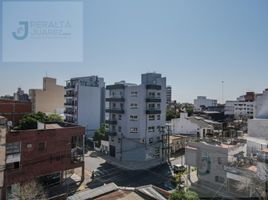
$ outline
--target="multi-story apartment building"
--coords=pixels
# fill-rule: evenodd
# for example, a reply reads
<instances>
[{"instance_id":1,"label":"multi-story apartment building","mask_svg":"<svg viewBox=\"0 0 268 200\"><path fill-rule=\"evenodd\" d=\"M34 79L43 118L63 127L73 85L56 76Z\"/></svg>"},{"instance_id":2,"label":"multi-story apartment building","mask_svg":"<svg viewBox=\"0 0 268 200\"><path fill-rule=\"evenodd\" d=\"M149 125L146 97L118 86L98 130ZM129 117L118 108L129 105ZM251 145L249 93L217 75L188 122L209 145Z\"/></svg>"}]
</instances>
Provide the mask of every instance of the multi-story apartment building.
<instances>
[{"instance_id":1,"label":"multi-story apartment building","mask_svg":"<svg viewBox=\"0 0 268 200\"><path fill-rule=\"evenodd\" d=\"M12 100L0 99L0 115L3 116L9 120L7 121L11 121L14 126L18 125L19 121L21 120L24 115L29 114L32 112L32 107L31 102L27 101L18 101Z\"/></svg>"},{"instance_id":2,"label":"multi-story apartment building","mask_svg":"<svg viewBox=\"0 0 268 200\"><path fill-rule=\"evenodd\" d=\"M73 78L67 82L65 89L65 120L68 122L75 123L85 127L86 129L86 133L87 137L93 137L95 130L99 128L101 124L105 122L105 83L103 78L96 76L91 76L87 77L83 77Z\"/></svg>"},{"instance_id":3,"label":"multi-story apartment building","mask_svg":"<svg viewBox=\"0 0 268 200\"><path fill-rule=\"evenodd\" d=\"M64 182L67 177L66 174L75 169L80 173L82 182L84 178L84 128L73 124L61 123L39 124L38 129L22 130L11 130L6 124L6 119L1 117L0 118L0 132L1 136L0 159L0 187L2 186L1 195L3 200L10 199L10 195L19 188L20 184L34 180L44 185L48 190L50 186L59 185Z\"/></svg>"},{"instance_id":4,"label":"multi-story apartment building","mask_svg":"<svg viewBox=\"0 0 268 200\"><path fill-rule=\"evenodd\" d=\"M197 111L201 111L209 107L216 107L217 105L217 100L211 99L207 99L207 97L203 96L198 96L197 99L194 100L194 110Z\"/></svg>"},{"instance_id":5,"label":"multi-story apartment building","mask_svg":"<svg viewBox=\"0 0 268 200\"><path fill-rule=\"evenodd\" d=\"M166 89L166 99L167 105L170 105L172 101L172 87L171 86L167 86Z\"/></svg>"},{"instance_id":6,"label":"multi-story apartment building","mask_svg":"<svg viewBox=\"0 0 268 200\"><path fill-rule=\"evenodd\" d=\"M43 77L43 89L30 89L29 92L30 97L32 104L32 108L33 112L55 113L63 114L64 108L64 86L57 85L56 83L56 79L47 77Z\"/></svg>"},{"instance_id":7,"label":"multi-story apartment building","mask_svg":"<svg viewBox=\"0 0 268 200\"><path fill-rule=\"evenodd\" d=\"M246 117L248 118L252 118L254 113L254 102L238 101L226 101L224 112L224 114L230 116L235 116L233 117L237 119L240 118Z\"/></svg>"},{"instance_id":8,"label":"multi-story apartment building","mask_svg":"<svg viewBox=\"0 0 268 200\"><path fill-rule=\"evenodd\" d=\"M140 85L124 83L124 81L107 86L106 88L109 92L109 96L106 100L110 106L106 111L109 115L109 119L107 122L109 125L110 156L122 161L133 161L142 162L150 160L164 160L166 155L163 149L164 147L163 141L165 135L164 130L166 119L166 78L162 77L161 74L153 73L149 73L145 74L142 74L141 83Z\"/></svg>"},{"instance_id":9,"label":"multi-story apartment building","mask_svg":"<svg viewBox=\"0 0 268 200\"><path fill-rule=\"evenodd\" d=\"M25 91L20 88L18 88L17 92L14 93L14 100L21 101L29 101L29 95L23 92Z\"/></svg>"},{"instance_id":10,"label":"multi-story apartment building","mask_svg":"<svg viewBox=\"0 0 268 200\"><path fill-rule=\"evenodd\" d=\"M237 119L245 117L248 118L253 118L254 113L255 99L255 93L253 92L247 92L246 95L243 95L237 98L237 100L233 101L226 101L224 110L224 114L227 116L233 116Z\"/></svg>"}]
</instances>

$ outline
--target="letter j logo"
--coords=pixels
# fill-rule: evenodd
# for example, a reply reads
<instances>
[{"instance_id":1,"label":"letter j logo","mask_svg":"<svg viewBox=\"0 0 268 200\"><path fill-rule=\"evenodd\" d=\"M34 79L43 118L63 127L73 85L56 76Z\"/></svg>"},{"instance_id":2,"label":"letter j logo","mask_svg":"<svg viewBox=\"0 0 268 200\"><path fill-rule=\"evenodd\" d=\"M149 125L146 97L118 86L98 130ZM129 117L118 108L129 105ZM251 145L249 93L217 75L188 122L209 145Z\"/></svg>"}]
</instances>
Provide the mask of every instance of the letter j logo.
<instances>
[{"instance_id":1,"label":"letter j logo","mask_svg":"<svg viewBox=\"0 0 268 200\"><path fill-rule=\"evenodd\" d=\"M28 35L28 22L26 21L20 21L19 24L20 25L17 29L15 33L14 31L12 34L15 39L20 40L24 40Z\"/></svg>"}]
</instances>

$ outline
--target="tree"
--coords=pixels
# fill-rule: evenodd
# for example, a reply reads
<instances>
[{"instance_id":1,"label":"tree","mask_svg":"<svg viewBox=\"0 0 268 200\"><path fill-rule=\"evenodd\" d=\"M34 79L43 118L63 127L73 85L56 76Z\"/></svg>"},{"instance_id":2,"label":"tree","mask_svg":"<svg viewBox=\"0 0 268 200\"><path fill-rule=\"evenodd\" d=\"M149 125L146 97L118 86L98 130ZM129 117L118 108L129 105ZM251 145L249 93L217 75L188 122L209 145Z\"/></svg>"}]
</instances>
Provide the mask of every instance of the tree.
<instances>
[{"instance_id":1,"label":"tree","mask_svg":"<svg viewBox=\"0 0 268 200\"><path fill-rule=\"evenodd\" d=\"M23 117L20 121L18 126L13 129L17 129L20 130L32 129L36 129L37 127L37 122L45 123L54 122L62 122L63 120L63 118L59 115L55 113L47 116L45 113L41 112L36 112L38 113L34 113L23 116Z\"/></svg>"},{"instance_id":2,"label":"tree","mask_svg":"<svg viewBox=\"0 0 268 200\"><path fill-rule=\"evenodd\" d=\"M101 127L95 131L95 133L93 139L96 143L96 146L99 147L100 147L101 143L101 140L108 140L108 136L106 132L106 124L101 124Z\"/></svg>"},{"instance_id":3,"label":"tree","mask_svg":"<svg viewBox=\"0 0 268 200\"><path fill-rule=\"evenodd\" d=\"M47 200L47 198L42 186L35 181L31 181L23 184L12 193L11 198L17 199L20 200L37 200L35 199L42 200Z\"/></svg>"},{"instance_id":4,"label":"tree","mask_svg":"<svg viewBox=\"0 0 268 200\"><path fill-rule=\"evenodd\" d=\"M173 192L169 198L169 200L199 200L198 194L192 191L188 190L184 191L185 190L175 190L177 191Z\"/></svg>"},{"instance_id":5,"label":"tree","mask_svg":"<svg viewBox=\"0 0 268 200\"><path fill-rule=\"evenodd\" d=\"M63 120L63 117L56 113L54 113L47 116L47 121L50 122L63 122L64 118Z\"/></svg>"}]
</instances>

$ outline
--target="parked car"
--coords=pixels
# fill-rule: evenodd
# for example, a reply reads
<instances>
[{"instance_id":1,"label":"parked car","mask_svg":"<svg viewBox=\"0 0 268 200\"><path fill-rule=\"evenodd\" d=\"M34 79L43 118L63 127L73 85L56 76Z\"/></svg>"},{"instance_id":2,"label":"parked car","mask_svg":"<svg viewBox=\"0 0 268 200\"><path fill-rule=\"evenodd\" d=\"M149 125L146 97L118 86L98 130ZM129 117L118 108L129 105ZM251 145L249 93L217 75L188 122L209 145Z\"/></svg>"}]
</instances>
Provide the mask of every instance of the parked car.
<instances>
[{"instance_id":1,"label":"parked car","mask_svg":"<svg viewBox=\"0 0 268 200\"><path fill-rule=\"evenodd\" d=\"M182 165L173 165L173 169L174 173L178 173L185 172L186 171L186 167Z\"/></svg>"}]
</instances>

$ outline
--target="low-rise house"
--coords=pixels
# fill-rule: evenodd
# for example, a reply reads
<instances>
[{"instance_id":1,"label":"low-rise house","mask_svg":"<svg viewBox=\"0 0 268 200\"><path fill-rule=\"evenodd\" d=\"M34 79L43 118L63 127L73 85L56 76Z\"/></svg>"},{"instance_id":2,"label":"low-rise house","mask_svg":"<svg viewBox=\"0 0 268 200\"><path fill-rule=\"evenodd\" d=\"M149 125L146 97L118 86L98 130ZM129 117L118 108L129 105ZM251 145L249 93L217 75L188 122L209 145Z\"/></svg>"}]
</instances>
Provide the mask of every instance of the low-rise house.
<instances>
[{"instance_id":1,"label":"low-rise house","mask_svg":"<svg viewBox=\"0 0 268 200\"><path fill-rule=\"evenodd\" d=\"M9 199L14 191L19 189L21 183L26 183L33 180L40 183L47 189L53 186L63 184L68 177L65 175L75 170L80 170L81 174L80 181L83 181L84 177L84 133L85 131L83 127L65 123L57 123L39 124L38 129L20 130L11 130L6 124L6 119L1 118L1 133L1 142L2 144L0 150L1 157L0 164L0 181L3 177L2 186L2 199Z\"/></svg>"},{"instance_id":2,"label":"low-rise house","mask_svg":"<svg viewBox=\"0 0 268 200\"><path fill-rule=\"evenodd\" d=\"M186 145L188 140L186 136L172 135L170 136L169 137L169 143L171 152L170 153L171 155L174 154L178 153L184 150L185 150Z\"/></svg>"},{"instance_id":3,"label":"low-rise house","mask_svg":"<svg viewBox=\"0 0 268 200\"><path fill-rule=\"evenodd\" d=\"M188 117L188 113L181 113L180 116L180 118L174 119L172 119L170 124L171 126L171 130L173 135L179 135L192 136L197 137L204 138L208 136L213 136L214 132L214 124L219 124L219 123L211 121L212 120L207 120L201 117L194 116Z\"/></svg>"},{"instance_id":4,"label":"low-rise house","mask_svg":"<svg viewBox=\"0 0 268 200\"><path fill-rule=\"evenodd\" d=\"M246 151L246 140L240 139L226 141L222 141L210 139L208 140L202 140L197 143L191 143L186 147L186 151L185 156L186 165L198 168L197 169L198 183L198 187L202 187L206 189L211 190L217 191L221 193L224 193L228 191L228 180L227 171L225 170L225 166L237 160L237 156L238 157Z\"/></svg>"},{"instance_id":5,"label":"low-rise house","mask_svg":"<svg viewBox=\"0 0 268 200\"><path fill-rule=\"evenodd\" d=\"M67 198L67 200L89 200L93 199L98 200L142 200L146 199L151 200L167 200L171 194L171 193L167 191L152 185L149 185L135 188L125 187L120 187L113 183L110 183L94 189L90 189L74 194L74 195Z\"/></svg>"},{"instance_id":6,"label":"low-rise house","mask_svg":"<svg viewBox=\"0 0 268 200\"><path fill-rule=\"evenodd\" d=\"M32 112L32 105L30 101L18 101L14 100L0 99L0 116L7 118L7 120L12 122L12 125L16 126L22 118L24 115L29 114Z\"/></svg>"}]
</instances>

